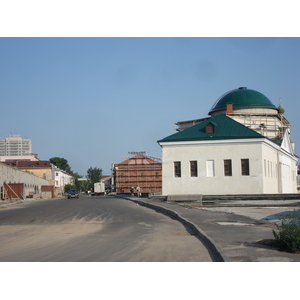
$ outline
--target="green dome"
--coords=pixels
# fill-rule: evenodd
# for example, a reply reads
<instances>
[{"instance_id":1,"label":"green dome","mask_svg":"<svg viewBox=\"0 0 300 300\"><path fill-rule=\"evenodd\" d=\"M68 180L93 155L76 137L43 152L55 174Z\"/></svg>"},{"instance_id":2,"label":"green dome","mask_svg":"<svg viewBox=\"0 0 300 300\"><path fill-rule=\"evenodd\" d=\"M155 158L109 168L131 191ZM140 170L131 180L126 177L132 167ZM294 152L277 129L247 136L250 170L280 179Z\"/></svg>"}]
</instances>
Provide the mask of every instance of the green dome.
<instances>
[{"instance_id":1,"label":"green dome","mask_svg":"<svg viewBox=\"0 0 300 300\"><path fill-rule=\"evenodd\" d=\"M281 104L280 104L278 108L278 113L283 115L285 112L285 111Z\"/></svg>"},{"instance_id":2,"label":"green dome","mask_svg":"<svg viewBox=\"0 0 300 300\"><path fill-rule=\"evenodd\" d=\"M255 107L272 108L276 108L267 97L260 93L254 90L248 89L245 87L240 87L240 88L230 91L221 96L216 102L210 110L209 115L214 112L222 110L226 110L226 103L233 103L233 109L238 108L251 108Z\"/></svg>"}]
</instances>

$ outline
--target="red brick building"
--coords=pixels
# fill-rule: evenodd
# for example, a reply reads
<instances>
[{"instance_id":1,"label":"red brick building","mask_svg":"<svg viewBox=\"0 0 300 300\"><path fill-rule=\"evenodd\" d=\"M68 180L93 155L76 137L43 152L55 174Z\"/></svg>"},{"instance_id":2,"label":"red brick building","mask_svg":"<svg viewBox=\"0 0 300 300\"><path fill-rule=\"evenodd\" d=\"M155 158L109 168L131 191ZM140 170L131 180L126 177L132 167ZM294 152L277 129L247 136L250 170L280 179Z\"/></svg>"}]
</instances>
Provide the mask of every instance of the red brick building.
<instances>
[{"instance_id":1,"label":"red brick building","mask_svg":"<svg viewBox=\"0 0 300 300\"><path fill-rule=\"evenodd\" d=\"M153 157L146 155L146 152L129 152L129 154L137 154L137 155L122 162L114 165L113 172L113 176L116 192L117 193L130 193L130 188L139 186L142 194L147 193L161 193L162 189L162 166L160 158Z\"/></svg>"}]
</instances>

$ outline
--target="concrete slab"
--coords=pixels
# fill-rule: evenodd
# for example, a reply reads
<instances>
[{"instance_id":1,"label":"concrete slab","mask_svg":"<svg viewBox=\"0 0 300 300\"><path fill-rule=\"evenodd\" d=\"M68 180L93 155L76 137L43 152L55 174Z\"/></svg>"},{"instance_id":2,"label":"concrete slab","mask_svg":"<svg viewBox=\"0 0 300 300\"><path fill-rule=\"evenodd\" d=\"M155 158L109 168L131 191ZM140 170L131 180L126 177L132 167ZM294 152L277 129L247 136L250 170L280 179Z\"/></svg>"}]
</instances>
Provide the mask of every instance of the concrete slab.
<instances>
[{"instance_id":1,"label":"concrete slab","mask_svg":"<svg viewBox=\"0 0 300 300\"><path fill-rule=\"evenodd\" d=\"M217 207L201 208L197 208L205 211L205 210L209 211L222 212L238 215L248 217L257 220L274 222L278 222L282 216L284 216L291 212L295 211L296 212L300 215L300 208L296 206L294 207Z\"/></svg>"},{"instance_id":2,"label":"concrete slab","mask_svg":"<svg viewBox=\"0 0 300 300\"><path fill-rule=\"evenodd\" d=\"M274 224L278 219L278 215L287 213L294 210L299 211L300 207L214 207L196 207L184 205L180 205L177 203L168 203L164 201L143 198L125 197L127 199L169 215L179 220L186 226L190 226L194 232L198 232L200 239L206 244L208 249L212 249L213 254L217 261L234 262L300 262L300 254L291 253L280 251L273 246L272 241L274 240L273 229L277 229Z\"/></svg>"}]
</instances>

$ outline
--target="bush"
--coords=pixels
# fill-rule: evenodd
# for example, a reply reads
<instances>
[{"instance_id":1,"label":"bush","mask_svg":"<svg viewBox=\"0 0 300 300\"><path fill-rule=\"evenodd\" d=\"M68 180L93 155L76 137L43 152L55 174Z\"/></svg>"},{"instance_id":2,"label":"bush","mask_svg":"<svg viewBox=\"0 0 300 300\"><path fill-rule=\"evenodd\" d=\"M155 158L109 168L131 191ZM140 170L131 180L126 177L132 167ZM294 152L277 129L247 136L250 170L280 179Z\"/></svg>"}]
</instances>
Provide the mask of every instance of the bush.
<instances>
[{"instance_id":1,"label":"bush","mask_svg":"<svg viewBox=\"0 0 300 300\"><path fill-rule=\"evenodd\" d=\"M288 214L280 219L280 223L275 225L278 231L273 230L273 234L275 238L275 242L279 249L285 251L289 252L296 253L300 251L300 218L299 214L295 211L293 211Z\"/></svg>"}]
</instances>

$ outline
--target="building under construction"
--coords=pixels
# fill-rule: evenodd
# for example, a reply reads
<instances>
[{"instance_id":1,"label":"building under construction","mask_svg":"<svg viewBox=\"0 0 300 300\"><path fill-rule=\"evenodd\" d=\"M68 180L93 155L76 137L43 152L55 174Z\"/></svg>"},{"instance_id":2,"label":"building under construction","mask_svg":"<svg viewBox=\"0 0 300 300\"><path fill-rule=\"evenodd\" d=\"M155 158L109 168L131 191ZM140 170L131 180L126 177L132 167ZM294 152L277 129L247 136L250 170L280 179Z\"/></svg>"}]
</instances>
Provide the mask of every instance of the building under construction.
<instances>
[{"instance_id":1,"label":"building under construction","mask_svg":"<svg viewBox=\"0 0 300 300\"><path fill-rule=\"evenodd\" d=\"M162 189L162 166L161 159L156 157L146 155L146 152L128 152L128 155L136 155L122 162L117 164L113 164L112 169L113 180L113 184L115 187L115 191L117 194L122 193L130 193L131 186L135 188L139 186L142 194L157 193L161 193Z\"/></svg>"},{"instance_id":2,"label":"building under construction","mask_svg":"<svg viewBox=\"0 0 300 300\"><path fill-rule=\"evenodd\" d=\"M272 140L282 140L286 130L290 131L290 123L284 116L284 110L280 103L278 109L262 94L256 91L247 89L246 87L241 87L238 89L232 90L219 97L211 109L210 114L211 116L215 116L219 114L224 114L247 127L263 135ZM206 117L206 118L184 121L175 123L175 131L182 131L190 127L210 119L212 117Z\"/></svg>"}]
</instances>

